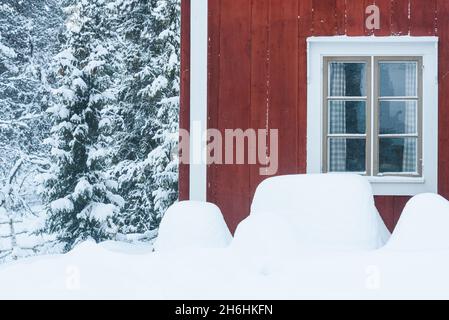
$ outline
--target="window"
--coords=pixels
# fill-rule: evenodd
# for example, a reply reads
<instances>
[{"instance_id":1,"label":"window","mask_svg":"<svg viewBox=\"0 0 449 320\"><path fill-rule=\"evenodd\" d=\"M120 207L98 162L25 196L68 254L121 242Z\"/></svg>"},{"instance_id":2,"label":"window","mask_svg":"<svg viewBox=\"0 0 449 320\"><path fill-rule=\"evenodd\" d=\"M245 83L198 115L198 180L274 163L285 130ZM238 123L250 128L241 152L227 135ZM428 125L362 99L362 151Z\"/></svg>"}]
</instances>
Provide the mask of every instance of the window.
<instances>
[{"instance_id":1,"label":"window","mask_svg":"<svg viewBox=\"0 0 449 320\"><path fill-rule=\"evenodd\" d=\"M438 37L427 37L394 36L390 37L308 37L307 62L307 173L353 173L365 175L371 183L375 195L390 195L409 196L427 192L438 192Z\"/></svg>"},{"instance_id":2,"label":"window","mask_svg":"<svg viewBox=\"0 0 449 320\"><path fill-rule=\"evenodd\" d=\"M371 89L370 82L371 67L369 58L337 58L325 57L326 66L324 79L325 83L324 103L323 120L325 131L323 146L324 161L323 162L323 172L352 172L364 174L369 174L371 161L371 139L370 130L371 126L370 117L371 104L370 93Z\"/></svg>"},{"instance_id":3,"label":"window","mask_svg":"<svg viewBox=\"0 0 449 320\"><path fill-rule=\"evenodd\" d=\"M421 159L422 141L421 125L422 117L421 111L422 99L422 57L376 57L324 57L323 130L323 172L350 172L363 174L369 176L405 176L420 177L422 173Z\"/></svg>"}]
</instances>

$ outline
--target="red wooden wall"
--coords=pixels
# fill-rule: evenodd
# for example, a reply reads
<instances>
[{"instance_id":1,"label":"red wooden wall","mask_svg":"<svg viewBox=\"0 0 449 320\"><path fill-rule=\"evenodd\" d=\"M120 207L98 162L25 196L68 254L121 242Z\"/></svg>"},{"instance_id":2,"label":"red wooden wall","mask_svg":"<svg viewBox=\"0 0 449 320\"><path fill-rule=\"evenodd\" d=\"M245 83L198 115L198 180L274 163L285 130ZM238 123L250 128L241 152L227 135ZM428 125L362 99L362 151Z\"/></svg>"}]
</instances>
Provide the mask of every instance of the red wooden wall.
<instances>
[{"instance_id":1,"label":"red wooden wall","mask_svg":"<svg viewBox=\"0 0 449 320\"><path fill-rule=\"evenodd\" d=\"M449 198L449 130L445 129L449 122L449 0L209 0L209 40L208 126L219 130L238 128L268 128L279 129L279 174L306 173L306 127L307 97L306 68L307 64L306 39L310 36L326 36L339 35L360 36L373 34L377 36L402 35L425 36L439 35L440 39L439 66L440 91L439 104L440 111L439 178L439 192ZM213 165L208 167L208 200L220 206L232 231L249 213L250 204L256 187L263 179L258 173L258 167L249 165ZM188 61L190 53L186 46L189 35L188 22L190 15L188 9L189 0L183 0L183 81L181 126L188 129ZM376 197L376 204L388 227L392 230L396 224L408 197ZM381 29L373 32L365 29L365 8L374 2L381 9ZM188 198L188 168L182 166L180 181L181 198Z\"/></svg>"}]
</instances>

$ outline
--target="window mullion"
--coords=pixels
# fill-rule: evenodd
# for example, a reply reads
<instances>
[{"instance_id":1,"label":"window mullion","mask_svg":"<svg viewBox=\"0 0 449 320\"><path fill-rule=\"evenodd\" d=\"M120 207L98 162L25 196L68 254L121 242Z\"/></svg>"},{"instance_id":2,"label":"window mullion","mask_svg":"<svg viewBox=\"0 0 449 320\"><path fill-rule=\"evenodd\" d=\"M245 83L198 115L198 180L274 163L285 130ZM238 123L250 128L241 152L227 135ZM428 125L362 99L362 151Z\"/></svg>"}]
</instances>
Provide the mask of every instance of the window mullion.
<instances>
[{"instance_id":1,"label":"window mullion","mask_svg":"<svg viewBox=\"0 0 449 320\"><path fill-rule=\"evenodd\" d=\"M370 69L370 94L369 103L370 111L369 109L370 119L370 126L369 135L368 139L370 140L370 151L368 156L370 160L370 164L368 176L375 176L377 173L377 162L378 164L377 155L378 140L377 133L377 124L375 113L376 115L377 105L378 101L376 101L377 93L376 95L377 87L377 68L374 56L371 56L370 59L371 68Z\"/></svg>"}]
</instances>

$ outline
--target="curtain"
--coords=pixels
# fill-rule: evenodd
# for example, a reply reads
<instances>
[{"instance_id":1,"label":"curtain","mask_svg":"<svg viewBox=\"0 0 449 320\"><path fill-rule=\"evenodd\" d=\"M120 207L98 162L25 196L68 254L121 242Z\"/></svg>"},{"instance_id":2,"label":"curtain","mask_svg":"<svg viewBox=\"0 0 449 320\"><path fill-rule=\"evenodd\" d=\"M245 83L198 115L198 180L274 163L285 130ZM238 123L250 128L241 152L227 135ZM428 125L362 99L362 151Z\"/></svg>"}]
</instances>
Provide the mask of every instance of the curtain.
<instances>
[{"instance_id":1,"label":"curtain","mask_svg":"<svg viewBox=\"0 0 449 320\"><path fill-rule=\"evenodd\" d=\"M330 171L335 172L343 172L347 170L346 161L347 163L347 150L346 139L332 139L330 142ZM331 95L334 96L344 97L346 94L346 80L345 63L333 63L330 81L331 87ZM346 110L345 101L334 101L332 104L332 110L329 112L330 116L330 124L333 133L346 133Z\"/></svg>"},{"instance_id":2,"label":"curtain","mask_svg":"<svg viewBox=\"0 0 449 320\"><path fill-rule=\"evenodd\" d=\"M403 165L403 172L411 173L417 171L417 142L415 138L406 138L404 142ZM405 88L406 96L417 96L417 63L405 63L405 76L406 86ZM416 123L417 111L417 107L415 101L405 101L405 133L416 133L417 128Z\"/></svg>"}]
</instances>

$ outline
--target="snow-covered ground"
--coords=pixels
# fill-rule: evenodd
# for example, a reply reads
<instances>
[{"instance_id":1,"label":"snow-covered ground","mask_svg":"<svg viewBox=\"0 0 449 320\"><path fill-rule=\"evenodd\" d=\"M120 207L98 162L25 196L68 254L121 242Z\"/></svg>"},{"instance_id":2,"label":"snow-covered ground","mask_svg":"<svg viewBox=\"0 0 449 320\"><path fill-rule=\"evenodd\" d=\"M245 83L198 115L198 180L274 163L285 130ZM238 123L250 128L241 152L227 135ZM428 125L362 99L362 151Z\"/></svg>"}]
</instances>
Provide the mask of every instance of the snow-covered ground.
<instances>
[{"instance_id":1,"label":"snow-covered ground","mask_svg":"<svg viewBox=\"0 0 449 320\"><path fill-rule=\"evenodd\" d=\"M229 249L190 250L168 253L152 253L151 248L144 245L127 245L110 242L97 245L87 241L68 254L35 258L0 267L0 299L18 298L33 299L93 299L97 298L114 299L290 299L339 298L370 299L417 298L428 299L449 298L449 251L427 252L398 252L387 250L368 252L303 252L294 258L281 260L259 259L249 259Z\"/></svg>"},{"instance_id":2,"label":"snow-covered ground","mask_svg":"<svg viewBox=\"0 0 449 320\"><path fill-rule=\"evenodd\" d=\"M233 239L230 234L219 209L214 205L195 202L181 202L169 209L161 226L159 236L153 248L150 244L128 244L116 242L84 242L67 254L32 258L0 266L0 299L22 298L37 299L349 299L449 299L449 202L438 195L428 194L417 196L408 203L391 239L375 209L369 183L359 176L329 176L294 176L269 179L259 187L254 200L250 217L241 223ZM316 202L317 194L328 201ZM289 201L299 189L294 202ZM310 190L303 189L306 184Z\"/></svg>"}]
</instances>

